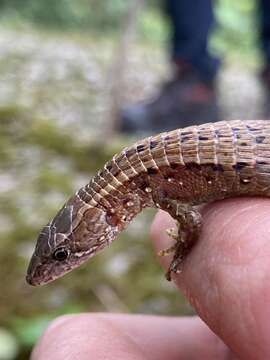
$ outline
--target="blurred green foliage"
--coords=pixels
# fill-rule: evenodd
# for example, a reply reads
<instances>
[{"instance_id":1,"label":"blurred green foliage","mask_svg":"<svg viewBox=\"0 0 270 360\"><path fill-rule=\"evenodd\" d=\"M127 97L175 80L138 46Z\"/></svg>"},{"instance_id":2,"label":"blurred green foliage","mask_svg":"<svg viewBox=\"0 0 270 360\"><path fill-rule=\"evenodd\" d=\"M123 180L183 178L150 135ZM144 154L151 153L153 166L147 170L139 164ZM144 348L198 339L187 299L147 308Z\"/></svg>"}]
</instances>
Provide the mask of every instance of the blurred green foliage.
<instances>
[{"instance_id":1,"label":"blurred green foliage","mask_svg":"<svg viewBox=\"0 0 270 360\"><path fill-rule=\"evenodd\" d=\"M108 159L125 145L119 140L105 144L85 141L71 132L59 127L55 120L42 118L30 113L28 109L7 107L0 109L0 143L5 143L5 148L0 153L0 161L7 178L0 179L7 189L1 192L0 213L0 267L1 277L0 314L1 324L17 338L15 344L22 349L28 349L37 339L41 332L51 319L60 314L83 311L109 311L154 312L168 314L175 311L182 312L186 307L184 303L175 298L174 289L166 283L156 263L148 238L148 225L153 213L146 212L122 235L120 240L101 255L93 259L88 265L56 282L41 288L32 288L25 283L24 277L29 256L32 251L35 239L41 227L57 210L62 203L77 187L76 176L80 175L87 182L91 173L95 172Z\"/></svg>"},{"instance_id":2,"label":"blurred green foliage","mask_svg":"<svg viewBox=\"0 0 270 360\"><path fill-rule=\"evenodd\" d=\"M259 1L253 0L242 0L238 1L228 0L220 0L216 2L215 10L216 20L216 29L212 43L213 47L227 57L231 55L236 56L236 58L244 58L250 56L252 57L251 61L257 60L258 48L257 49L258 41L259 23L258 19L259 15Z\"/></svg>"},{"instance_id":3,"label":"blurred green foliage","mask_svg":"<svg viewBox=\"0 0 270 360\"><path fill-rule=\"evenodd\" d=\"M0 0L0 6L2 17L7 16L16 20L25 19L32 23L48 27L49 26L53 26L58 28L67 29L73 28L82 29L90 28L104 31L113 29L117 27L122 16L125 11L127 4L127 2L123 0L116 0L112 1L108 0L80 0L76 1L70 0L45 0L26 0L22 1L18 0Z\"/></svg>"},{"instance_id":4,"label":"blurred green foliage","mask_svg":"<svg viewBox=\"0 0 270 360\"><path fill-rule=\"evenodd\" d=\"M79 0L75 1L71 0L61 0L57 1L51 0L0 0L0 18L3 22L16 24L28 22L35 25L51 28L69 30L73 29L94 31L104 34L110 33L121 28L121 23L129 5L129 1L121 0ZM221 47L227 46L232 47L237 46L239 48L250 46L250 42L253 42L256 35L254 31L255 20L258 3L256 0L220 0L215 2L215 9L219 31L218 40ZM139 31L143 36L144 39L157 40L164 40L167 27L162 14L162 6L164 1L159 0L145 1L143 13L139 16Z\"/></svg>"},{"instance_id":5,"label":"blurred green foliage","mask_svg":"<svg viewBox=\"0 0 270 360\"><path fill-rule=\"evenodd\" d=\"M26 0L22 2L21 0L0 0L0 22L20 27L31 26L52 30L75 31L85 31L97 35L113 37L122 30L123 20L126 14L129 5L129 1L121 0L109 1L111 0L61 0L57 1L51 0ZM232 54L237 56L251 56L251 62L257 59L258 52L256 48L259 28L258 25L258 1L254 0L219 0L214 2L214 6L216 17L216 26L213 38L211 42L212 47L222 53L228 55ZM162 10L165 0L152 0L145 2L144 7L138 19L138 35L141 41L163 44L169 36L170 29Z\"/></svg>"}]
</instances>

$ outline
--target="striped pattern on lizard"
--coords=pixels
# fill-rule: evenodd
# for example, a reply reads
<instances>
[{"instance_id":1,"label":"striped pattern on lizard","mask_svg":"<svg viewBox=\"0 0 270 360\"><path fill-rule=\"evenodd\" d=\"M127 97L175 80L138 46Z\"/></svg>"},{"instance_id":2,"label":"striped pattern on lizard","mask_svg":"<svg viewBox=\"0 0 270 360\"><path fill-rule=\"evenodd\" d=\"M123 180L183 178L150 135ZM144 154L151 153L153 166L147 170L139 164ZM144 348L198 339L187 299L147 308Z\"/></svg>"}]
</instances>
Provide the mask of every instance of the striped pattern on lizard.
<instances>
[{"instance_id":1,"label":"striped pattern on lizard","mask_svg":"<svg viewBox=\"0 0 270 360\"><path fill-rule=\"evenodd\" d=\"M66 203L56 216L41 230L27 273L27 282L32 285L44 284L57 278L77 267L113 241L116 237L143 208L148 207L160 208L168 212L177 222L177 229L169 232L176 241L172 247L161 252L162 256L174 251L173 260L167 272L167 279L171 280L171 272L178 272L182 262L198 238L202 222L201 217L196 205L235 196L270 196L270 121L244 121L236 120L193 126L159 134L137 142L113 157L90 181L86 186L80 189Z\"/></svg>"}]
</instances>

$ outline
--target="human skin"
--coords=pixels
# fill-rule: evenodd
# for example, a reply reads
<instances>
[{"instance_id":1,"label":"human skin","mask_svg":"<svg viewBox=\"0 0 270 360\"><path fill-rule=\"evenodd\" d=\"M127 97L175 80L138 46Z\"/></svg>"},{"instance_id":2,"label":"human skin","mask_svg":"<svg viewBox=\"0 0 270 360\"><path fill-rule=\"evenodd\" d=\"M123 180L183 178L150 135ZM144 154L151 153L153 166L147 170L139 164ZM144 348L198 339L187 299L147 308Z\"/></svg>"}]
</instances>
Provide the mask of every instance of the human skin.
<instances>
[{"instance_id":1,"label":"human skin","mask_svg":"<svg viewBox=\"0 0 270 360\"><path fill-rule=\"evenodd\" d=\"M31 360L60 360L79 359L112 360L116 359L133 360L169 360L230 359L260 360L270 359L270 203L270 199L248 198L238 198L218 202L203 207L203 226L200 238L184 262L181 274L173 276L174 282L197 312L198 316L190 317L170 317L118 314L84 314L62 316L53 321L40 339L32 353ZM156 216L151 229L151 234L156 252L171 245L172 240L165 234L165 229L174 226L174 221L164 212L160 211ZM171 257L162 257L161 262L166 270Z\"/></svg>"}]
</instances>

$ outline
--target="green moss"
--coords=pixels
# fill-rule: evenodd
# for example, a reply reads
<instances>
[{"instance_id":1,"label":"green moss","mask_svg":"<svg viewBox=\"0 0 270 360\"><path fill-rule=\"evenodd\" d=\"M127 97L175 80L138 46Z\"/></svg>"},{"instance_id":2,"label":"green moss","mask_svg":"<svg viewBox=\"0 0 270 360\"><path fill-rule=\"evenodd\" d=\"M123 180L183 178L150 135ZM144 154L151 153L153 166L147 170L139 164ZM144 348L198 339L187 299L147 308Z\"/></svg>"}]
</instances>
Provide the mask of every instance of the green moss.
<instances>
[{"instance_id":1,"label":"green moss","mask_svg":"<svg viewBox=\"0 0 270 360\"><path fill-rule=\"evenodd\" d=\"M51 169L46 167L46 164L41 170L37 177L34 180L33 184L36 192L41 193L47 192L53 190L66 193L66 194L70 194L72 191L72 182L70 178L67 173Z\"/></svg>"}]
</instances>

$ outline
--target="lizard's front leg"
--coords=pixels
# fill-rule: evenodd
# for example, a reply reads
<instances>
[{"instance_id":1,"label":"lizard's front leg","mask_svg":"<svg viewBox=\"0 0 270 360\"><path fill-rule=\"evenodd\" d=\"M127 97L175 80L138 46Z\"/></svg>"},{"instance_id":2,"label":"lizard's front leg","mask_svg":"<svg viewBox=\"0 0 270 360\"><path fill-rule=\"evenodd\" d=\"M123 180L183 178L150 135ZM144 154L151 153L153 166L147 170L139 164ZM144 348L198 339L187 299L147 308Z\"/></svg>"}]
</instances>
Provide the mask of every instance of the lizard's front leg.
<instances>
[{"instance_id":1,"label":"lizard's front leg","mask_svg":"<svg viewBox=\"0 0 270 360\"><path fill-rule=\"evenodd\" d=\"M175 200L166 199L161 203L161 208L169 213L173 218L177 220L177 229L170 229L166 232L176 241L170 248L166 249L160 251L159 255L163 256L167 255L172 252L174 252L173 259L166 274L166 278L170 281L172 272L179 273L179 266L190 251L192 247L197 240L199 236L202 221L200 212L194 207L190 205L186 204L182 204Z\"/></svg>"}]
</instances>

